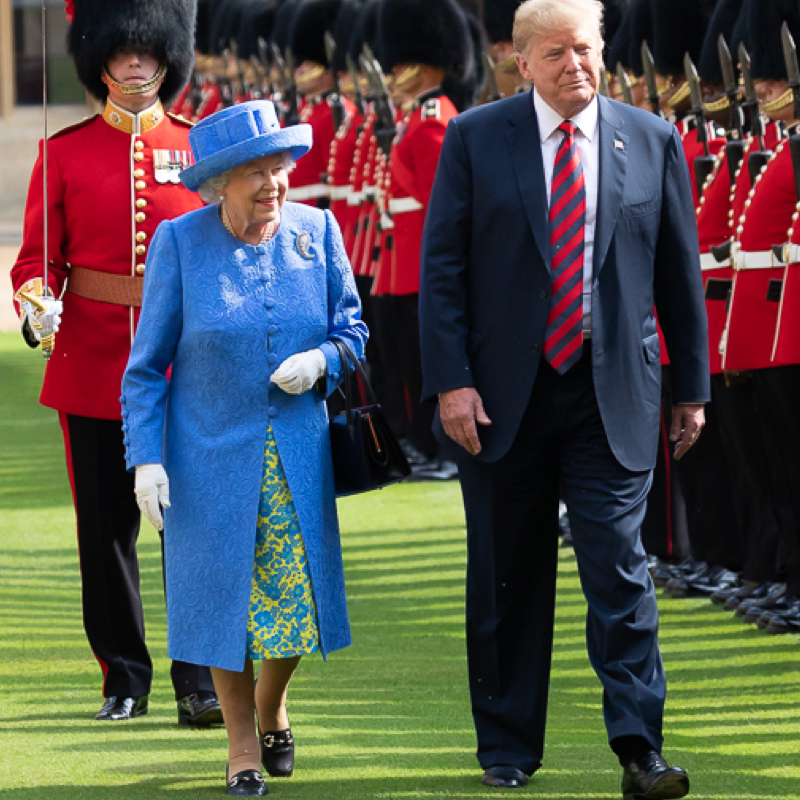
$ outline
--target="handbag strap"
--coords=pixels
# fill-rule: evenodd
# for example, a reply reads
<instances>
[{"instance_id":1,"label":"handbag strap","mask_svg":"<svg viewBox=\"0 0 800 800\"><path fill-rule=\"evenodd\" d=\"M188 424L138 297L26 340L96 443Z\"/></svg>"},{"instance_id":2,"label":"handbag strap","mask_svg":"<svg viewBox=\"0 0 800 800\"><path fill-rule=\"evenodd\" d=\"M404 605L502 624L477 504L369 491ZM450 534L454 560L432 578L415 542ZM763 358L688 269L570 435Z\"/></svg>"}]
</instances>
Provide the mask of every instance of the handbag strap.
<instances>
[{"instance_id":1,"label":"handbag strap","mask_svg":"<svg viewBox=\"0 0 800 800\"><path fill-rule=\"evenodd\" d=\"M350 362L361 378L367 394L367 399L371 404L378 405L374 391L363 367L347 343L338 338L331 338L331 342L336 348L342 363L343 370L346 374L343 384L345 400L345 407L346 419L351 438L354 437L353 407L352 388L347 367Z\"/></svg>"}]
</instances>

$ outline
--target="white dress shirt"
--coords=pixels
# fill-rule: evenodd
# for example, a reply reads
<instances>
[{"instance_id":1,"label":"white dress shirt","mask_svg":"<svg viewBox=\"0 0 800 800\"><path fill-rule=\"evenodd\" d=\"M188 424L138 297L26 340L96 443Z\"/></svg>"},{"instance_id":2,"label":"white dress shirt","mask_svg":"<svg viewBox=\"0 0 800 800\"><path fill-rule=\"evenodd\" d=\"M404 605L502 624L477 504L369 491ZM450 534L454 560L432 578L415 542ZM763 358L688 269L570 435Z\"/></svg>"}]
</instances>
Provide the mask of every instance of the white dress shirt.
<instances>
[{"instance_id":1,"label":"white dress shirt","mask_svg":"<svg viewBox=\"0 0 800 800\"><path fill-rule=\"evenodd\" d=\"M584 263L583 272L583 330L591 334L591 305L593 270L592 266L597 209L599 174L599 120L598 101L596 96L585 109L570 119L577 128L575 138L584 176L586 201ZM564 119L544 101L534 87L533 102L538 121L541 149L549 208L555 157L565 134L557 130Z\"/></svg>"}]
</instances>

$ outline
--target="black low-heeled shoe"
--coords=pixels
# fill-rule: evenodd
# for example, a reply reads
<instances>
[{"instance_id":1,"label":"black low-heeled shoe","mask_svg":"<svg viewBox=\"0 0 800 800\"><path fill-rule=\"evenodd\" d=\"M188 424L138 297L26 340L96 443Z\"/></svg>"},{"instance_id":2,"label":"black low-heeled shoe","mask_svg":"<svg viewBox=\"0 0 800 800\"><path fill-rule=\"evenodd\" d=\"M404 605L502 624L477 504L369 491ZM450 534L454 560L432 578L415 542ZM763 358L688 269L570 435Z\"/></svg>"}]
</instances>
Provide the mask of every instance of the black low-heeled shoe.
<instances>
[{"instance_id":1,"label":"black low-heeled shoe","mask_svg":"<svg viewBox=\"0 0 800 800\"><path fill-rule=\"evenodd\" d=\"M291 777L294 769L295 747L291 727L283 730L260 733L259 737L261 749L261 758L262 764L271 777Z\"/></svg>"},{"instance_id":2,"label":"black low-heeled shoe","mask_svg":"<svg viewBox=\"0 0 800 800\"><path fill-rule=\"evenodd\" d=\"M229 779L227 777L227 766L226 769L226 794L237 796L253 796L255 797L267 795L269 791L264 781L262 774L256 769L246 769L237 773Z\"/></svg>"}]
</instances>

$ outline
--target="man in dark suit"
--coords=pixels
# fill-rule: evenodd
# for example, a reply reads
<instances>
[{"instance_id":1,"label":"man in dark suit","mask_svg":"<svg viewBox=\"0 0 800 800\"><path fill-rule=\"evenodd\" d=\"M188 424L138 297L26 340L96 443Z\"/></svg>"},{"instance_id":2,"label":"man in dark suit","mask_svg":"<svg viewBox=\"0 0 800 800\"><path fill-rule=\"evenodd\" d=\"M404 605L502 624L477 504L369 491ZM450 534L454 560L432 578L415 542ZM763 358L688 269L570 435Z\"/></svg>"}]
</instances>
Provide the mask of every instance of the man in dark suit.
<instances>
[{"instance_id":1,"label":"man in dark suit","mask_svg":"<svg viewBox=\"0 0 800 800\"><path fill-rule=\"evenodd\" d=\"M624 797L677 798L688 793L688 775L661 758L665 679L657 638L657 606L640 535L659 431L660 371L656 311L669 348L675 404L671 434L677 459L691 447L703 426L703 404L709 397L706 321L690 182L680 139L674 127L649 113L596 96L602 60L602 3L592 0L526 0L515 14L514 41L520 73L536 87L533 91L471 110L449 122L425 226L420 314L425 397L439 400L436 429L441 441L449 440L458 462L468 529L467 632L471 698L484 784L511 787L524 785L542 761L554 614L559 492L567 504L582 586L588 603L587 642L590 659L604 687L604 716L610 742L623 767Z\"/></svg>"}]
</instances>

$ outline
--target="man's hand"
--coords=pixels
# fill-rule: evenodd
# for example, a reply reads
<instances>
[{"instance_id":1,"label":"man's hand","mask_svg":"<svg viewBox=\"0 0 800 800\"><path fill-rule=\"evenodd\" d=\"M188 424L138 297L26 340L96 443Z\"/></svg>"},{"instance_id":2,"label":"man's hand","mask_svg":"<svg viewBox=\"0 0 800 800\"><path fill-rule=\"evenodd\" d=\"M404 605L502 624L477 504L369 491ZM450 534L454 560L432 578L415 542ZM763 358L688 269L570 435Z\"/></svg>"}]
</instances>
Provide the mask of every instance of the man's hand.
<instances>
[{"instance_id":1,"label":"man's hand","mask_svg":"<svg viewBox=\"0 0 800 800\"><path fill-rule=\"evenodd\" d=\"M704 425L705 421L703 404L679 404L672 407L672 422L669 437L671 442L677 442L673 453L675 460L680 460L697 440Z\"/></svg>"},{"instance_id":2,"label":"man's hand","mask_svg":"<svg viewBox=\"0 0 800 800\"><path fill-rule=\"evenodd\" d=\"M470 386L441 393L439 399L441 420L446 434L458 444L468 451L472 455L478 455L482 449L478 435L477 424L487 426L492 424L486 413L480 397L477 391Z\"/></svg>"}]
</instances>

